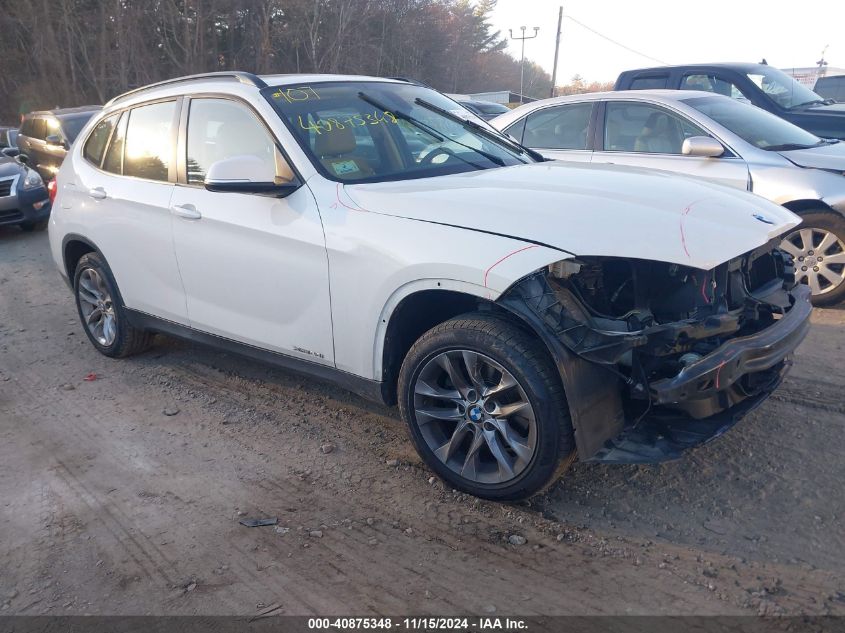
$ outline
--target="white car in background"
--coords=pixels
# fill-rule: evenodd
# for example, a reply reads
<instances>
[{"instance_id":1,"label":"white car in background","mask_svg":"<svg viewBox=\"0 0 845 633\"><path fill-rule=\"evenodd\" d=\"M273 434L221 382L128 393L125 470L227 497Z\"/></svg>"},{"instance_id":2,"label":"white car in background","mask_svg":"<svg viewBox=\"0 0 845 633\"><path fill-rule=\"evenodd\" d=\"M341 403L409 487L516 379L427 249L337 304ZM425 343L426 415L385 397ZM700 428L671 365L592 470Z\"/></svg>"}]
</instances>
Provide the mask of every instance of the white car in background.
<instances>
[{"instance_id":1,"label":"white car in background","mask_svg":"<svg viewBox=\"0 0 845 633\"><path fill-rule=\"evenodd\" d=\"M793 255L798 279L811 287L815 305L833 305L845 299L845 142L820 138L760 108L709 92L661 90L633 90L579 95L548 99L524 105L491 121L491 125L551 159L583 162L625 165L664 170L702 178L756 193L793 211L804 219L800 228L787 236L781 247Z\"/></svg>"},{"instance_id":2,"label":"white car in background","mask_svg":"<svg viewBox=\"0 0 845 633\"><path fill-rule=\"evenodd\" d=\"M795 283L787 257L776 245L800 220L792 212L748 193L655 172L548 162L484 125L461 117L453 100L409 81L326 75L275 76L223 73L175 79L115 97L85 128L58 172L56 202L49 228L52 256L73 291L82 325L93 346L106 356L121 357L146 350L156 332L172 334L330 380L380 402L397 403L421 457L448 485L485 498L504 500L527 497L550 483L574 457L613 462L663 461L719 435L770 394L790 365L789 358L809 328L809 291Z\"/></svg>"}]
</instances>

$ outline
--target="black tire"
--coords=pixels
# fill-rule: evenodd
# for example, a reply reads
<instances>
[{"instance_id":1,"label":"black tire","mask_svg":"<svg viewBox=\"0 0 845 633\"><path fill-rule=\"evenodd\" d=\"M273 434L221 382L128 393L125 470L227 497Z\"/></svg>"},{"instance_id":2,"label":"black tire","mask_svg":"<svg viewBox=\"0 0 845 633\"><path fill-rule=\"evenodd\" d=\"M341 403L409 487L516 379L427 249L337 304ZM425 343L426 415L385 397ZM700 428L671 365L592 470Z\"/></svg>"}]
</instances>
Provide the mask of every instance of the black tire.
<instances>
[{"instance_id":1,"label":"black tire","mask_svg":"<svg viewBox=\"0 0 845 633\"><path fill-rule=\"evenodd\" d=\"M84 331L95 348L104 355L115 358L122 358L143 352L150 347L155 334L133 327L130 323L118 287L108 266L104 259L96 253L88 253L79 260L75 270L73 288L77 309ZM106 287L112 300L116 332L114 340L106 346L96 339L86 324L80 297L80 277L88 269L95 271L99 275Z\"/></svg>"},{"instance_id":2,"label":"black tire","mask_svg":"<svg viewBox=\"0 0 845 633\"><path fill-rule=\"evenodd\" d=\"M789 235L786 239L799 233L803 229L816 229L829 232L837 237L841 244L845 244L845 217L833 212L822 210L812 210L800 213L803 221L795 231ZM822 294L812 294L812 305L821 307L837 305L845 299L845 282L841 282L836 288ZM800 274L802 263L795 258L796 274ZM839 252L840 245L832 249ZM844 270L837 265L838 270Z\"/></svg>"},{"instance_id":3,"label":"black tire","mask_svg":"<svg viewBox=\"0 0 845 633\"><path fill-rule=\"evenodd\" d=\"M24 222L19 225L21 229L26 232L41 231L47 228L48 222L47 220L43 220L36 222Z\"/></svg>"},{"instance_id":4,"label":"black tire","mask_svg":"<svg viewBox=\"0 0 845 633\"><path fill-rule=\"evenodd\" d=\"M553 484L571 462L575 452L574 434L568 407L559 375L544 345L534 336L502 317L483 313L472 313L454 318L429 330L413 345L403 362L398 379L398 397L401 414L408 426L412 441L425 463L450 486L478 497L498 501L511 501L527 498ZM429 362L445 352L454 350L470 350L493 360L510 373L526 396L532 407L536 426L536 442L532 456L523 470L510 480L499 483L481 483L464 477L438 458L421 433L415 410L415 386L420 375Z\"/></svg>"}]
</instances>

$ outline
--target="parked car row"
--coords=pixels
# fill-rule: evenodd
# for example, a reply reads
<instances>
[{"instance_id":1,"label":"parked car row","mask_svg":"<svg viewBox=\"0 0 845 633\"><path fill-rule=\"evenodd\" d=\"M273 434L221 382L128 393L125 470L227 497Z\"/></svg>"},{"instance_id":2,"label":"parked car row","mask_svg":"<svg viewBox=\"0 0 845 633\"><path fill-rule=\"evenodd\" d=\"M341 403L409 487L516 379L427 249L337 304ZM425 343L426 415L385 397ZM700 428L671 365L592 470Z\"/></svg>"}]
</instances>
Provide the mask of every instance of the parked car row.
<instances>
[{"instance_id":1,"label":"parked car row","mask_svg":"<svg viewBox=\"0 0 845 633\"><path fill-rule=\"evenodd\" d=\"M49 194L40 174L23 163L3 153L0 157L0 225L18 225L26 231L45 228L51 209L51 202Z\"/></svg>"},{"instance_id":2,"label":"parked car row","mask_svg":"<svg viewBox=\"0 0 845 633\"><path fill-rule=\"evenodd\" d=\"M23 116L20 128L0 127L0 225L17 225L27 231L44 229L51 210L54 191L53 180L74 140L90 118L100 110L100 105L33 112Z\"/></svg>"},{"instance_id":3,"label":"parked car row","mask_svg":"<svg viewBox=\"0 0 845 633\"><path fill-rule=\"evenodd\" d=\"M777 388L809 326L811 288L796 283L791 253L779 247L802 221L792 211L743 189L661 171L606 164L647 147L699 161L726 181L760 178L769 168L788 180L789 147L769 152L738 132L728 137L731 109L720 124L720 97L711 105L604 96L573 103L558 114L536 109L546 135L559 134L581 163L553 161L459 110L450 98L412 81L348 76L217 73L170 80L114 98L83 127L56 177L57 198L49 229L51 255L73 293L82 326L92 345L106 356L123 357L145 351L156 331L179 336L332 380L380 403L397 404L421 458L452 487L497 501L525 498L551 483L575 458L616 463L668 460L723 433ZM505 126L524 142L547 152L529 110L521 109ZM780 133L768 118L760 134ZM592 160L606 149L615 159Z\"/></svg>"},{"instance_id":4,"label":"parked car row","mask_svg":"<svg viewBox=\"0 0 845 633\"><path fill-rule=\"evenodd\" d=\"M845 139L845 104L836 103L817 94L780 70L764 64L699 64L680 66L667 66L622 72L616 82L614 90L661 89L694 90L711 92L749 103L778 116L822 138Z\"/></svg>"},{"instance_id":5,"label":"parked car row","mask_svg":"<svg viewBox=\"0 0 845 633\"><path fill-rule=\"evenodd\" d=\"M735 99L707 92L684 90L630 90L555 98L527 104L491 121L492 125L551 159L623 165L663 170L706 179L735 188L754 192L795 212L803 219L801 227L787 236L780 246L794 257L797 279L811 288L815 305L833 305L845 299L845 143L819 137L761 109Z\"/></svg>"},{"instance_id":6,"label":"parked car row","mask_svg":"<svg viewBox=\"0 0 845 633\"><path fill-rule=\"evenodd\" d=\"M24 116L18 135L17 145L21 153L28 156L31 166L38 171L45 180L50 180L54 177L70 147L83 127L93 115L100 110L101 106L84 106L80 107L33 112Z\"/></svg>"}]
</instances>

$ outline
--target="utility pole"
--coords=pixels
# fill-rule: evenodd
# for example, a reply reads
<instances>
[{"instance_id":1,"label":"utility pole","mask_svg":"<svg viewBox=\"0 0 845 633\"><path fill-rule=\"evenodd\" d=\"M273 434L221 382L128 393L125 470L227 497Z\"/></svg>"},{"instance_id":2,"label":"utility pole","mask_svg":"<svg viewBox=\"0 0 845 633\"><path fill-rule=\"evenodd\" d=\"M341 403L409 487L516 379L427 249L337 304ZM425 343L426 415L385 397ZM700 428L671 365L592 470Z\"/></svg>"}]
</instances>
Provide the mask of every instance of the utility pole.
<instances>
[{"instance_id":1,"label":"utility pole","mask_svg":"<svg viewBox=\"0 0 845 633\"><path fill-rule=\"evenodd\" d=\"M520 73L520 104L523 103L524 67L524 60L525 40L536 38L540 27L533 27L535 33L531 36L525 36L526 26L521 26L520 29L523 34L519 37L514 37L513 34L512 29L509 29L510 38L516 40L521 40L521 50Z\"/></svg>"},{"instance_id":2,"label":"utility pole","mask_svg":"<svg viewBox=\"0 0 845 633\"><path fill-rule=\"evenodd\" d=\"M552 77L550 93L550 97L554 97L556 89L556 79L558 64L558 59L562 27L563 7L562 4L559 8L558 24L557 29L555 49Z\"/></svg>"}]
</instances>

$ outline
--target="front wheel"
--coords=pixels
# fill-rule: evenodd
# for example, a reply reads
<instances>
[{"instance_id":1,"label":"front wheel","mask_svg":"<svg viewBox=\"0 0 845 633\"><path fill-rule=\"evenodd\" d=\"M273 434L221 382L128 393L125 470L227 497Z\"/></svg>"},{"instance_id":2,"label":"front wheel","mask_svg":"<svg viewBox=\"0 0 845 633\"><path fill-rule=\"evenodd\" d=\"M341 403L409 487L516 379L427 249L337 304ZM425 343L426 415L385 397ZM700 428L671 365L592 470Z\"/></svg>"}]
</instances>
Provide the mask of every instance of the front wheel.
<instances>
[{"instance_id":1,"label":"front wheel","mask_svg":"<svg viewBox=\"0 0 845 633\"><path fill-rule=\"evenodd\" d=\"M793 257L797 282L809 285L812 293L812 303L817 306L832 306L845 299L845 218L837 214L821 211L801 214L803 221L799 228L785 237L780 246Z\"/></svg>"},{"instance_id":2,"label":"front wheel","mask_svg":"<svg viewBox=\"0 0 845 633\"><path fill-rule=\"evenodd\" d=\"M453 487L479 497L500 501L525 499L553 482L563 458L574 454L574 437L568 407L558 374L546 350L539 340L503 318L477 313L452 319L428 331L412 347L402 365L398 384L400 409L416 448L428 466Z\"/></svg>"}]
</instances>

